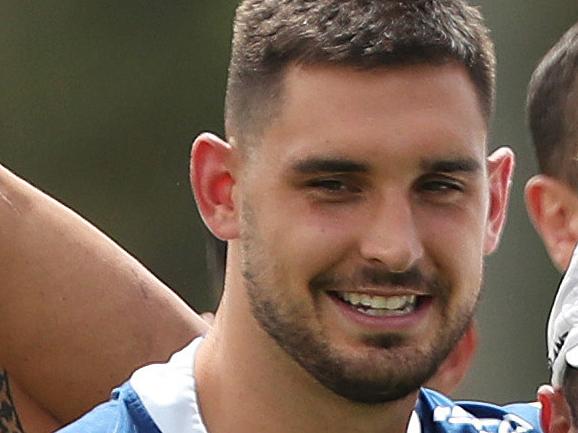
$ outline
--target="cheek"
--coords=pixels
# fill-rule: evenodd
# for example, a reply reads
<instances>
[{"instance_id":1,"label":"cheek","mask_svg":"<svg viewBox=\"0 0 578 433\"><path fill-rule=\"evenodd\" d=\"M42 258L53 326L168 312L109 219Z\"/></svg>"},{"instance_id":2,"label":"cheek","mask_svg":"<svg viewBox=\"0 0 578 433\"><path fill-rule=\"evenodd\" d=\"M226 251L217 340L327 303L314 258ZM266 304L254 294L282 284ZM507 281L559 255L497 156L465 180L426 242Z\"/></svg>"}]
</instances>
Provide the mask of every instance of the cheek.
<instances>
[{"instance_id":1,"label":"cheek","mask_svg":"<svg viewBox=\"0 0 578 433\"><path fill-rule=\"evenodd\" d=\"M267 242L272 248L270 257L281 257L288 276L295 274L307 279L337 264L350 254L355 246L355 240L357 236L356 229L359 225L355 223L342 212L321 212L306 206L294 206L285 209L274 219L266 232L268 238Z\"/></svg>"},{"instance_id":2,"label":"cheek","mask_svg":"<svg viewBox=\"0 0 578 433\"><path fill-rule=\"evenodd\" d=\"M427 252L428 258L433 261L436 267L455 285L474 288L479 286L482 271L483 257L484 221L476 211L461 211L434 214L430 213L425 217L421 226L426 228L421 230L424 248Z\"/></svg>"}]
</instances>

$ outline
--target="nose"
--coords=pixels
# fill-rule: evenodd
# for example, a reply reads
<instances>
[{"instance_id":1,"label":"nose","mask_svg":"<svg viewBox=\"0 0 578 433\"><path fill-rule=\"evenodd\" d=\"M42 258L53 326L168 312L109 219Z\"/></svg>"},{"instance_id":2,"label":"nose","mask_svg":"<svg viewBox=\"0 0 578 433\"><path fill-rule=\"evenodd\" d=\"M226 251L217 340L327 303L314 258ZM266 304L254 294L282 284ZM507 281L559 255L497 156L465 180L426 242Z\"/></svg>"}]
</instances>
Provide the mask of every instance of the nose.
<instances>
[{"instance_id":1,"label":"nose","mask_svg":"<svg viewBox=\"0 0 578 433\"><path fill-rule=\"evenodd\" d=\"M416 223L410 200L400 194L388 194L386 199L383 199L372 215L361 239L360 251L363 258L371 263L380 265L392 272L404 272L409 270L423 257L424 251L423 244Z\"/></svg>"}]
</instances>

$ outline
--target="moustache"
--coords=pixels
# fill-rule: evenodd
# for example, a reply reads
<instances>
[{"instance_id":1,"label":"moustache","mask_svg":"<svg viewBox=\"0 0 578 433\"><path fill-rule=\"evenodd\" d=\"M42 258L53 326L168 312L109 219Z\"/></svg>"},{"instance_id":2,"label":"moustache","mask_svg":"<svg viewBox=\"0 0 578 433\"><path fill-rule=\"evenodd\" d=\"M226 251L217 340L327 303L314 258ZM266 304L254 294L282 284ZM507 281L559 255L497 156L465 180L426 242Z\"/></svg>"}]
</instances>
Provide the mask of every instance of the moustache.
<instances>
[{"instance_id":1,"label":"moustache","mask_svg":"<svg viewBox=\"0 0 578 433\"><path fill-rule=\"evenodd\" d=\"M442 295L447 294L449 287L438 278L434 276L427 276L416 266L406 271L400 272L393 272L387 269L372 267L364 267L356 271L350 276L344 276L332 271L324 272L317 275L310 280L309 287L313 290L337 290L346 291L361 287L392 288L390 287L405 288L409 288L421 291L429 295Z\"/></svg>"}]
</instances>

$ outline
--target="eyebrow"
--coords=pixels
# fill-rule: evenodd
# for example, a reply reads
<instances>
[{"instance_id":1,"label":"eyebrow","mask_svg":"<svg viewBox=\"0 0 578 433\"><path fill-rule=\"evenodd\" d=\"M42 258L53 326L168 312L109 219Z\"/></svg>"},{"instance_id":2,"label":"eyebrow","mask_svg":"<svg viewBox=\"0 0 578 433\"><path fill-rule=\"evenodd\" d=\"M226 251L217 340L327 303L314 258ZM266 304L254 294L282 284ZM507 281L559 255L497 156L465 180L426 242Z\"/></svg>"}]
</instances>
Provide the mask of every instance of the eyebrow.
<instances>
[{"instance_id":1,"label":"eyebrow","mask_svg":"<svg viewBox=\"0 0 578 433\"><path fill-rule=\"evenodd\" d=\"M430 171L448 173L460 172L471 173L477 172L481 170L481 164L476 159L470 158L455 158L457 159L437 160L428 160L422 161L421 166L424 171Z\"/></svg>"},{"instance_id":2,"label":"eyebrow","mask_svg":"<svg viewBox=\"0 0 578 433\"><path fill-rule=\"evenodd\" d=\"M340 158L311 158L296 161L292 166L292 170L304 174L329 173L366 173L370 171L368 164L353 161L348 159Z\"/></svg>"},{"instance_id":3,"label":"eyebrow","mask_svg":"<svg viewBox=\"0 0 578 433\"><path fill-rule=\"evenodd\" d=\"M357 162L344 158L325 158L315 157L296 161L291 167L292 170L301 174L338 173L367 173L371 170L368 163ZM450 173L460 172L469 173L474 173L480 171L481 165L476 159L470 158L456 158L454 159L446 159L424 160L420 164L423 171Z\"/></svg>"}]
</instances>

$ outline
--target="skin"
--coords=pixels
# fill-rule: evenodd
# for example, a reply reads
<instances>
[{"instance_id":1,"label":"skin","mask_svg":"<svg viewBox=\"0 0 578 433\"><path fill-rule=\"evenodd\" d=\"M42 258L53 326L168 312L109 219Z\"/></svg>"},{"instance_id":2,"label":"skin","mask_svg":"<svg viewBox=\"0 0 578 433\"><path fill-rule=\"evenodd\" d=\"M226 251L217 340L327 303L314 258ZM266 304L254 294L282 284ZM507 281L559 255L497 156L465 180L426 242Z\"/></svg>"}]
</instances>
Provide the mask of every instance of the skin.
<instances>
[{"instance_id":1,"label":"skin","mask_svg":"<svg viewBox=\"0 0 578 433\"><path fill-rule=\"evenodd\" d=\"M432 378L427 381L424 386L428 388L436 390L446 395L451 395L462 382L470 368L478 345L478 336L476 326L472 323L464 335L438 369Z\"/></svg>"},{"instance_id":2,"label":"skin","mask_svg":"<svg viewBox=\"0 0 578 433\"><path fill-rule=\"evenodd\" d=\"M551 260L558 270L562 272L568 267L573 251L578 240L578 193L563 180L540 174L533 177L527 182L525 190L526 208L536 230L540 236Z\"/></svg>"},{"instance_id":3,"label":"skin","mask_svg":"<svg viewBox=\"0 0 578 433\"><path fill-rule=\"evenodd\" d=\"M8 343L0 345L0 370L10 364L9 379L9 394L0 394L0 401L13 408L16 418L5 420L14 432L39 433L51 432L81 415L85 410L106 399L111 389L141 364L151 361L161 361L192 337L206 331L206 325L197 318L196 314L174 297L161 282L103 234L79 216L0 166L0 219L5 230L0 230L1 245L9 245L10 249L0 249L3 299L11 302L11 308L5 308L2 320L3 337ZM476 332L471 328L427 385L448 394L459 384L470 364L476 345ZM102 321L100 314L112 319L119 315L112 310L125 304L136 320L121 329L112 328L113 320ZM136 293L149 295L157 317L165 317L151 328L149 321L141 320L148 312L144 304L134 302ZM47 343L57 346L59 355L43 349ZM51 322L50 335L43 331L43 323L39 320ZM120 352L109 343L113 339L127 351ZM215 317L206 312L202 318L210 325ZM21 311L35 309L34 317L22 316ZM35 363L34 369L17 368L23 363ZM79 327L76 312L80 307L83 325ZM131 336L140 333L145 344ZM89 327L100 329L98 333L88 332ZM29 267L26 263L39 263L43 266ZM90 363L83 362L82 357L90 357ZM60 297L69 298L65 306ZM109 296L114 286L116 296ZM56 324L52 317L59 317ZM85 307L92 302L90 310Z\"/></svg>"},{"instance_id":4,"label":"skin","mask_svg":"<svg viewBox=\"0 0 578 433\"><path fill-rule=\"evenodd\" d=\"M570 408L562 390L560 389L555 389L551 386L547 385L542 385L538 391L538 400L542 406L541 413L541 425L544 433L576 433L578 430L573 423Z\"/></svg>"},{"instance_id":5,"label":"skin","mask_svg":"<svg viewBox=\"0 0 578 433\"><path fill-rule=\"evenodd\" d=\"M343 362L348 375L360 380L383 381L413 374L402 362L425 371L419 359L422 355L439 364L453 345L448 340L466 329L479 295L483 257L496 248L503 225L513 165L513 154L502 148L486 159L487 128L474 87L462 66L449 64L441 66L424 65L364 71L340 67L290 67L285 76L281 113L266 127L259 143L253 143L250 149L236 147L234 135L227 143L208 133L197 138L192 153L192 182L199 209L206 223L216 236L229 242L224 296L213 326L198 354L196 373L201 407L206 425L211 432L347 431L352 432L404 432L417 395L416 389L391 401L374 404L360 404L338 395L315 379L279 337L264 330L264 321L250 304L271 304L280 322L299 326L298 332L307 332ZM328 293L334 290L378 294L387 297L412 294L427 298L420 308L401 316L372 319L345 306ZM443 289L421 284L371 284L351 277L366 267L385 269L397 274L416 268L429 280L441 281ZM332 288L317 289L310 283L329 271L337 277ZM367 342L388 337L398 342L388 349ZM346 160L348 168L326 162Z\"/></svg>"},{"instance_id":6,"label":"skin","mask_svg":"<svg viewBox=\"0 0 578 433\"><path fill-rule=\"evenodd\" d=\"M551 260L558 270L562 272L568 267L575 247L578 242L578 193L563 180L540 174L533 177L527 182L525 190L526 208L536 230L540 236ZM562 389L556 389L549 385L542 385L538 391L538 399L542 406L541 417L542 430L546 433L574 433L578 431L572 420L571 413Z\"/></svg>"},{"instance_id":7,"label":"skin","mask_svg":"<svg viewBox=\"0 0 578 433\"><path fill-rule=\"evenodd\" d=\"M80 217L0 166L0 245L8 247L0 248L0 276L2 295L0 306L0 367L8 372L14 405L24 431L28 433L50 432L75 419L99 402L108 399L111 389L126 379L134 369L147 363L166 360L170 354L207 329L206 323L160 281L120 247Z\"/></svg>"}]
</instances>

